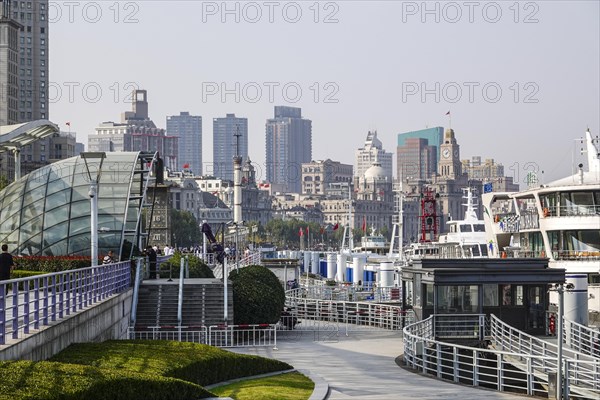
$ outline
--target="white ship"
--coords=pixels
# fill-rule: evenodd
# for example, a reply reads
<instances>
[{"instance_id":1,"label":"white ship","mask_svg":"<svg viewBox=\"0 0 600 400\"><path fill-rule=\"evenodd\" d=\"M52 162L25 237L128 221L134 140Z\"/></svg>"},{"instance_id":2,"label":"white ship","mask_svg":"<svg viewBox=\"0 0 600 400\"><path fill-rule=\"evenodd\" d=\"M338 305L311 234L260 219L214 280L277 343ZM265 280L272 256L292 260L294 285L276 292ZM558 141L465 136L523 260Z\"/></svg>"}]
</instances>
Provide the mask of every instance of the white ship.
<instances>
[{"instance_id":1,"label":"white ship","mask_svg":"<svg viewBox=\"0 0 600 400\"><path fill-rule=\"evenodd\" d=\"M466 188L464 198L467 202L462 205L466 207L465 216L463 220L452 220L447 222L449 229L448 233L440 236L437 242L414 243L409 245L405 250L405 259L409 260L417 258L488 258L487 240L485 230L484 221L478 218L474 196L471 188Z\"/></svg>"},{"instance_id":2,"label":"white ship","mask_svg":"<svg viewBox=\"0 0 600 400\"><path fill-rule=\"evenodd\" d=\"M492 247L491 257L548 257L550 267L566 269L567 281L576 284L571 297L575 298L572 308L588 307L590 311L600 311L600 153L598 145L588 130L586 134L588 169L581 164L577 173L562 179L518 192L494 192L482 194L487 238Z\"/></svg>"}]
</instances>

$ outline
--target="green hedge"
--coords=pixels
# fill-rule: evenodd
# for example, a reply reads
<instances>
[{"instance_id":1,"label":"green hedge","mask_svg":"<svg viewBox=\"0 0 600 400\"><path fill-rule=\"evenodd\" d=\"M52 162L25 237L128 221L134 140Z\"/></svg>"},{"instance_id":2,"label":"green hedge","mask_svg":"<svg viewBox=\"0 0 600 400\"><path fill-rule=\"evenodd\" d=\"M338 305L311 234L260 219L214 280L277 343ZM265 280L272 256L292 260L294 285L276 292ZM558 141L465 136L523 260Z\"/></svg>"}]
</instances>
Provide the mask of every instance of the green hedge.
<instances>
[{"instance_id":1,"label":"green hedge","mask_svg":"<svg viewBox=\"0 0 600 400\"><path fill-rule=\"evenodd\" d=\"M210 346L192 343L168 341L129 340L127 341L110 341L98 343L73 344L50 360L54 361L94 366L116 371L127 371L176 378L204 386L228 380L266 373L291 369L290 365L281 361L254 356L236 354Z\"/></svg>"},{"instance_id":2,"label":"green hedge","mask_svg":"<svg viewBox=\"0 0 600 400\"><path fill-rule=\"evenodd\" d=\"M18 270L37 271L45 273L57 272L88 267L91 265L90 261L90 257L76 256L25 256L21 257L14 257L14 261Z\"/></svg>"},{"instance_id":3,"label":"green hedge","mask_svg":"<svg viewBox=\"0 0 600 400\"><path fill-rule=\"evenodd\" d=\"M177 379L148 374L146 375L121 369L113 370L83 365L66 364L54 362L10 361L0 363L0 400L78 400L82 399L91 400L183 400L207 398L215 396L198 385Z\"/></svg>"},{"instance_id":4,"label":"green hedge","mask_svg":"<svg viewBox=\"0 0 600 400\"><path fill-rule=\"evenodd\" d=\"M285 292L279 280L276 275L264 266L254 265L232 271L229 276L232 283L234 314L234 324L241 324L277 323L280 319L281 313L285 304Z\"/></svg>"},{"instance_id":5,"label":"green hedge","mask_svg":"<svg viewBox=\"0 0 600 400\"><path fill-rule=\"evenodd\" d=\"M189 266L190 278L215 278L213 273L211 269L199 258L193 255L187 254ZM170 266L172 269L172 274L173 278L179 277L180 262L182 255L180 252L176 252L167 262L161 264L160 268L161 272L161 278L166 271L168 273Z\"/></svg>"}]
</instances>

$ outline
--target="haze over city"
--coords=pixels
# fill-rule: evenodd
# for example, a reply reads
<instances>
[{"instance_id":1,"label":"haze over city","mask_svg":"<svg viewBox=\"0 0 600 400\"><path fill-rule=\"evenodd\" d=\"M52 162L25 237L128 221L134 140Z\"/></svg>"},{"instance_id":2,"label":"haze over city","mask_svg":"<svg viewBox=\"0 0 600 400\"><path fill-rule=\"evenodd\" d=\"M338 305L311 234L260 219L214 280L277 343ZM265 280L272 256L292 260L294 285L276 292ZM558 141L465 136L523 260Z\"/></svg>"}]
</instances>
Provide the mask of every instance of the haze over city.
<instances>
[{"instance_id":1,"label":"haze over city","mask_svg":"<svg viewBox=\"0 0 600 400\"><path fill-rule=\"evenodd\" d=\"M101 121L119 121L120 113L130 109L129 94L134 87L148 90L149 115L159 127L166 127L165 117L186 111L203 117L203 162L212 162L212 119L230 113L249 118L249 157L259 165L265 161L265 119L272 118L274 105L300 106L304 117L312 120L312 159L331 159L352 164L355 149L362 146L368 130L377 130L385 149L395 154L398 133L436 126L449 127L450 120L461 148L461 160L477 155L505 164L505 173L523 184L527 171L544 171L542 179L548 181L570 174L573 163L582 160L576 140L589 127L594 136L600 132L600 3L596 1L549 2L370 2L362 1L314 2L253 2L145 1L137 2L55 2L49 7L50 35L50 119L66 130L68 120L79 141L87 144L87 137Z\"/></svg>"}]
</instances>

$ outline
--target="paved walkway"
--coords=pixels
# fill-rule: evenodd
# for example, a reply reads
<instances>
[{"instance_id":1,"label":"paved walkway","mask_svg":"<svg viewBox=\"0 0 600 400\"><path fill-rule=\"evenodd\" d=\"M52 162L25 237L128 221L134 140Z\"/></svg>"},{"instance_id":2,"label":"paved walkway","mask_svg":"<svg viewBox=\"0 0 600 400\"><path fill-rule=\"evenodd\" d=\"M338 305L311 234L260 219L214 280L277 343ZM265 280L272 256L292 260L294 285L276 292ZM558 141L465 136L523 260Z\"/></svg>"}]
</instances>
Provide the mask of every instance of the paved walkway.
<instances>
[{"instance_id":1,"label":"paved walkway","mask_svg":"<svg viewBox=\"0 0 600 400\"><path fill-rule=\"evenodd\" d=\"M357 398L369 400L416 399L452 399L469 400L492 399L524 399L522 396L459 385L414 373L399 367L395 362L396 357L403 353L402 340L397 332L380 331L368 333L352 334L348 337L340 333L337 341L313 341L313 334L305 333L295 340L278 340L278 350L267 348L248 348L228 349L233 352L256 355L282 360L301 370L306 370L321 377L329 384L330 392L328 399L348 399Z\"/></svg>"}]
</instances>

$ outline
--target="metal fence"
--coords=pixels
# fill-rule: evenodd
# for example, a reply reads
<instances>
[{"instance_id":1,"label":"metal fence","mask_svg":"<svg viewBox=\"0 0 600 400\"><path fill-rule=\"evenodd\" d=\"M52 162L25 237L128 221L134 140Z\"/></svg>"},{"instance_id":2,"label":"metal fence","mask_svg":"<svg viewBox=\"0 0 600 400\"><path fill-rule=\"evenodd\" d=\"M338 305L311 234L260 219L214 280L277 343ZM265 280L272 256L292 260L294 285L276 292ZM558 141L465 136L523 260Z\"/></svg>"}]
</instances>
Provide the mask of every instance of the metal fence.
<instances>
[{"instance_id":1,"label":"metal fence","mask_svg":"<svg viewBox=\"0 0 600 400\"><path fill-rule=\"evenodd\" d=\"M90 306L103 301L111 296L128 290L131 282L131 265L129 261L117 263L34 276L33 277L8 280L0 282L0 344L5 344L8 338L17 339L52 322L59 320Z\"/></svg>"},{"instance_id":2,"label":"metal fence","mask_svg":"<svg viewBox=\"0 0 600 400\"><path fill-rule=\"evenodd\" d=\"M264 347L269 346L276 349L277 341L277 330L274 324L251 324L247 325L227 325L199 326L151 326L144 329L129 327L129 339L156 340L169 340L199 343L219 347Z\"/></svg>"},{"instance_id":3,"label":"metal fence","mask_svg":"<svg viewBox=\"0 0 600 400\"><path fill-rule=\"evenodd\" d=\"M571 321L564 319L564 342L572 349L578 352L600 358L600 328L593 328Z\"/></svg>"}]
</instances>

